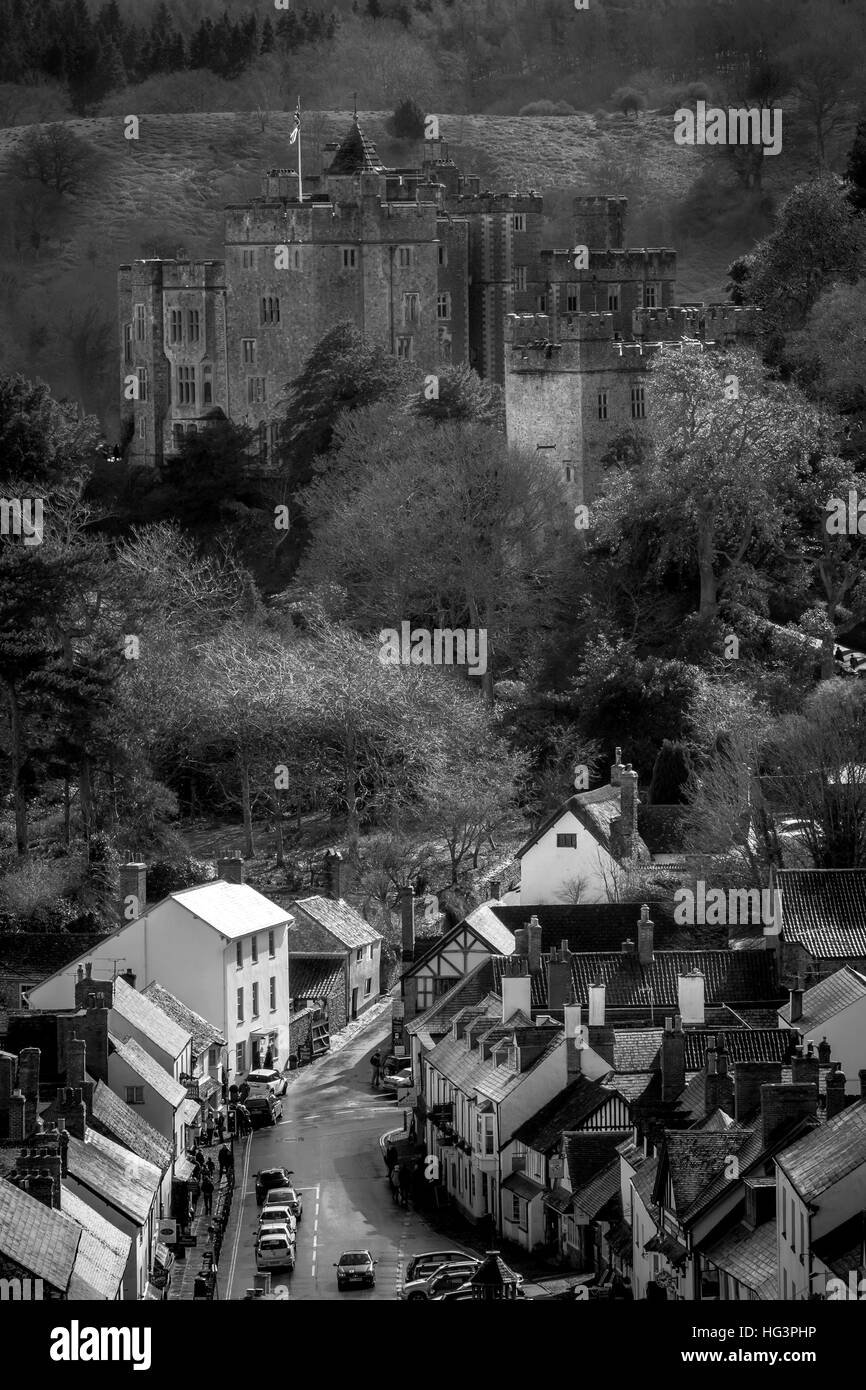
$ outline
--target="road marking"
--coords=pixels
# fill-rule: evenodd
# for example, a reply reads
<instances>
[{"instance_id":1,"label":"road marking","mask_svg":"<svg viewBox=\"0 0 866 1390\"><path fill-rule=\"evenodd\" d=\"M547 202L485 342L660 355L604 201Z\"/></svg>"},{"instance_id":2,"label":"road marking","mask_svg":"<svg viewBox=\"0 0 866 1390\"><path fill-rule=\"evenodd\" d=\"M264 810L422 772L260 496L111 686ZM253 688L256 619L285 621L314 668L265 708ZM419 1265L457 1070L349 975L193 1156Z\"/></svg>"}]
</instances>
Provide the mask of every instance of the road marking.
<instances>
[{"instance_id":1,"label":"road marking","mask_svg":"<svg viewBox=\"0 0 866 1390\"><path fill-rule=\"evenodd\" d=\"M236 1221L236 1227L229 1270L227 1298L231 1300L241 1229L241 1212L238 1211ZM248 1141L245 1148L241 1189L245 1195L249 1171L251 1145ZM236 1189L235 1198L239 1195ZM241 1202L245 1198L241 1195Z\"/></svg>"}]
</instances>

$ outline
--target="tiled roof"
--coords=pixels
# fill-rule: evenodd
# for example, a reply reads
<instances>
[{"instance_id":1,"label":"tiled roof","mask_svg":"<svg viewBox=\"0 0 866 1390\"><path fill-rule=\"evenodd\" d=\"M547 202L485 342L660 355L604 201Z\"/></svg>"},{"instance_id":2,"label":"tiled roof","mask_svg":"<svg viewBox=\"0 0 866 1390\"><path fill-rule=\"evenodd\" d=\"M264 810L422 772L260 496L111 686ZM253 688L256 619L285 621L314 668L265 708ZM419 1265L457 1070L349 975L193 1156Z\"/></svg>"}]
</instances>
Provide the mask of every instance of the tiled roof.
<instances>
[{"instance_id":1,"label":"tiled roof","mask_svg":"<svg viewBox=\"0 0 866 1390\"><path fill-rule=\"evenodd\" d=\"M79 1228L64 1220L62 1214L0 1177L0 1254L20 1265L33 1277L41 1278L54 1289L66 1293L72 1275L81 1235Z\"/></svg>"},{"instance_id":2,"label":"tiled roof","mask_svg":"<svg viewBox=\"0 0 866 1390\"><path fill-rule=\"evenodd\" d=\"M544 1185L533 1180L520 1171L515 1171L508 1175L501 1183L502 1188L517 1195L524 1200L531 1201L545 1193Z\"/></svg>"},{"instance_id":3,"label":"tiled roof","mask_svg":"<svg viewBox=\"0 0 866 1390\"><path fill-rule=\"evenodd\" d=\"M618 1093L632 1106L660 1094L659 1079L660 1071L646 1072L636 1072L638 1073L612 1072L601 1081L604 1088Z\"/></svg>"},{"instance_id":4,"label":"tiled roof","mask_svg":"<svg viewBox=\"0 0 866 1390\"><path fill-rule=\"evenodd\" d=\"M13 976L30 977L34 982L41 981L75 960L81 953L95 950L99 944L106 940L106 936L88 933L84 934L38 933L17 933L1 932L0 937L0 976Z\"/></svg>"},{"instance_id":5,"label":"tiled roof","mask_svg":"<svg viewBox=\"0 0 866 1390\"><path fill-rule=\"evenodd\" d=\"M404 976L412 975L420 967L439 954L454 938L468 927L494 954L510 955L514 948L513 932L500 916L503 911L512 912L516 909L495 907L482 903L457 924L425 941L424 953L418 952L410 966L403 972Z\"/></svg>"},{"instance_id":6,"label":"tiled roof","mask_svg":"<svg viewBox=\"0 0 866 1390\"><path fill-rule=\"evenodd\" d=\"M364 136L355 118L352 126L340 143L326 172L333 175L351 175L363 172L383 172L385 168L377 154L375 145Z\"/></svg>"},{"instance_id":7,"label":"tiled roof","mask_svg":"<svg viewBox=\"0 0 866 1390\"><path fill-rule=\"evenodd\" d=\"M613 1198L620 1196L620 1167L618 1157L584 1184L574 1191L573 1206L589 1219L595 1219Z\"/></svg>"},{"instance_id":8,"label":"tiled roof","mask_svg":"<svg viewBox=\"0 0 866 1390\"><path fill-rule=\"evenodd\" d=\"M256 931L272 928L286 923L291 916L289 912L247 884L238 884L217 880L170 894L174 901L223 936L231 940L242 938Z\"/></svg>"},{"instance_id":9,"label":"tiled roof","mask_svg":"<svg viewBox=\"0 0 866 1390\"><path fill-rule=\"evenodd\" d=\"M777 1265L777 1226L774 1218L753 1229L743 1224L739 1224L729 1231L716 1243L701 1250L702 1258L727 1274L749 1289L757 1291L770 1279L775 1276Z\"/></svg>"},{"instance_id":10,"label":"tiled roof","mask_svg":"<svg viewBox=\"0 0 866 1390\"><path fill-rule=\"evenodd\" d=\"M70 1301L116 1300L133 1240L89 1206L65 1186L61 1185L61 1212L75 1222L82 1232L68 1294Z\"/></svg>"},{"instance_id":11,"label":"tiled roof","mask_svg":"<svg viewBox=\"0 0 866 1390\"><path fill-rule=\"evenodd\" d=\"M814 959L833 959L866 957L866 869L842 869L834 870L812 869L808 870L782 870L777 872L776 883L782 898L782 930L784 939L790 942L799 941Z\"/></svg>"},{"instance_id":12,"label":"tiled roof","mask_svg":"<svg viewBox=\"0 0 866 1390\"><path fill-rule=\"evenodd\" d=\"M153 980L141 993L147 997L192 1037L194 1054L198 1056L213 1045L224 1047L226 1039L218 1028L179 999L158 982Z\"/></svg>"},{"instance_id":13,"label":"tiled roof","mask_svg":"<svg viewBox=\"0 0 866 1390\"><path fill-rule=\"evenodd\" d=\"M306 999L311 998L324 999L330 996L339 986L343 978L344 966L342 958L326 957L294 957L290 956L290 988L293 999Z\"/></svg>"},{"instance_id":14,"label":"tiled roof","mask_svg":"<svg viewBox=\"0 0 866 1390\"><path fill-rule=\"evenodd\" d=\"M512 933L525 926L534 914L541 927L541 951L546 954L567 939L571 952L602 951L619 951L625 939L636 940L641 903L592 903L568 905L532 905L520 906L496 905L490 910ZM675 926L671 910L665 904L651 903L650 915L655 925L655 941L659 945L685 933L685 929Z\"/></svg>"},{"instance_id":15,"label":"tiled roof","mask_svg":"<svg viewBox=\"0 0 866 1390\"><path fill-rule=\"evenodd\" d=\"M427 1055L427 1063L463 1092L477 1091L494 1101L500 1101L530 1075L535 1066L562 1042L564 1034L560 1028L544 1030L550 1035L550 1043L526 1072L515 1073L505 1066L496 1064L493 1058L484 1059L481 1047L473 1048L467 1047L466 1040L446 1037ZM521 1015L515 1015L513 1020L508 1021L509 1026L499 1025L504 1036L509 1034L515 1023L520 1024ZM498 1021L491 1016L491 1027Z\"/></svg>"},{"instance_id":16,"label":"tiled roof","mask_svg":"<svg viewBox=\"0 0 866 1390\"><path fill-rule=\"evenodd\" d=\"M671 1178L676 1212L681 1220L690 1216L694 1208L704 1206L714 1193L719 1179L725 1181L725 1170L730 1156L739 1155L755 1137L753 1131L737 1127L732 1127L722 1132L702 1130L665 1131L667 1163Z\"/></svg>"},{"instance_id":17,"label":"tiled roof","mask_svg":"<svg viewBox=\"0 0 866 1390\"><path fill-rule=\"evenodd\" d=\"M804 1201L813 1201L849 1173L866 1165L866 1104L857 1103L803 1136L777 1156L777 1161Z\"/></svg>"},{"instance_id":18,"label":"tiled roof","mask_svg":"<svg viewBox=\"0 0 866 1390\"><path fill-rule=\"evenodd\" d=\"M165 1172L172 1162L172 1143L162 1135L134 1108L130 1106L100 1080L94 1088L92 1106L92 1124L102 1131L107 1131L108 1137Z\"/></svg>"},{"instance_id":19,"label":"tiled roof","mask_svg":"<svg viewBox=\"0 0 866 1390\"><path fill-rule=\"evenodd\" d=\"M298 915L302 914L347 949L353 949L382 940L382 934L364 920L358 912L342 899L334 900L317 895L295 901L294 906ZM296 945L296 932L291 931L289 935L289 949L307 949Z\"/></svg>"},{"instance_id":20,"label":"tiled roof","mask_svg":"<svg viewBox=\"0 0 866 1390\"><path fill-rule=\"evenodd\" d=\"M191 1040L191 1033L184 1029L148 997L129 985L123 977L119 975L114 982L113 1012L175 1060L179 1057Z\"/></svg>"},{"instance_id":21,"label":"tiled roof","mask_svg":"<svg viewBox=\"0 0 866 1390\"><path fill-rule=\"evenodd\" d=\"M848 966L844 965L833 973L804 991L802 1003L802 1015L795 1025L800 1032L806 1033L826 1022L844 1009L866 998L866 978ZM790 1024L790 1002L779 1010L780 1017Z\"/></svg>"},{"instance_id":22,"label":"tiled roof","mask_svg":"<svg viewBox=\"0 0 866 1390\"><path fill-rule=\"evenodd\" d=\"M432 1038L446 1034L450 1029L455 1016L462 1008L479 1003L494 987L495 975L492 957L481 963L455 984L454 988L442 996L422 1015L407 1023L406 1031L413 1035L425 1030Z\"/></svg>"},{"instance_id":23,"label":"tiled roof","mask_svg":"<svg viewBox=\"0 0 866 1390\"><path fill-rule=\"evenodd\" d=\"M737 953L726 950L697 950L693 951L656 951L651 963L642 966L636 954L625 956L620 952L587 952L571 956L572 984L577 1002L588 1006L589 986L599 980L606 985L606 1008L647 1008L651 1003L654 1008L679 1012L678 977L698 968L704 976L706 1001L715 1003L764 1002L782 998L775 977L775 961L772 952ZM547 1007L547 970L549 957L543 956L540 970L532 972L532 1007L543 1009ZM497 990L501 974L503 957L493 957Z\"/></svg>"},{"instance_id":24,"label":"tiled roof","mask_svg":"<svg viewBox=\"0 0 866 1390\"><path fill-rule=\"evenodd\" d=\"M547 1154L557 1147L565 1130L577 1129L585 1119L612 1099L612 1092L586 1077L581 1076L539 1110L513 1133L513 1138L540 1153Z\"/></svg>"},{"instance_id":25,"label":"tiled roof","mask_svg":"<svg viewBox=\"0 0 866 1390\"><path fill-rule=\"evenodd\" d=\"M617 1157L616 1148L627 1136L625 1131L611 1133L569 1132L564 1134L563 1141L567 1162L568 1179L573 1190L577 1191L604 1169Z\"/></svg>"},{"instance_id":26,"label":"tiled roof","mask_svg":"<svg viewBox=\"0 0 866 1390\"><path fill-rule=\"evenodd\" d=\"M125 1063L144 1081L176 1110L186 1097L186 1087L177 1081L132 1038L122 1040L109 1031L109 1044Z\"/></svg>"},{"instance_id":27,"label":"tiled roof","mask_svg":"<svg viewBox=\"0 0 866 1390\"><path fill-rule=\"evenodd\" d=\"M685 1043L686 1071L698 1071L704 1067L707 1051L715 1038L717 1048L723 1044L730 1064L752 1061L786 1061L790 1038L786 1030L778 1028L762 1028L758 1029L732 1028L721 1030L701 1030L686 1028L684 1033Z\"/></svg>"},{"instance_id":28,"label":"tiled roof","mask_svg":"<svg viewBox=\"0 0 866 1390\"><path fill-rule=\"evenodd\" d=\"M92 1129L88 1129L86 1143L70 1136L68 1148L68 1168L71 1176L97 1197L103 1199L139 1226L147 1220L161 1181L160 1169Z\"/></svg>"}]
</instances>

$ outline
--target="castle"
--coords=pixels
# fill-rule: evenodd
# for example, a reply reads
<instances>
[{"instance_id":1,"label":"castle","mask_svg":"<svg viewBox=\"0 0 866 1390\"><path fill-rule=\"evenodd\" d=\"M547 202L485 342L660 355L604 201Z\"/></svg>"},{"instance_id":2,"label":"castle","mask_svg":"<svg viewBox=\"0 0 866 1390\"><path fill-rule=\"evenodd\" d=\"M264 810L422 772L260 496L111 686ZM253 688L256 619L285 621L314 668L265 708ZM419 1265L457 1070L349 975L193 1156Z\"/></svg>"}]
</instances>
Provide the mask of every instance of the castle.
<instances>
[{"instance_id":1,"label":"castle","mask_svg":"<svg viewBox=\"0 0 866 1390\"><path fill-rule=\"evenodd\" d=\"M675 305L676 253L670 249L624 249L627 199L619 197L578 197L573 200L574 245L567 250L544 249L544 199L535 192L492 193L457 168L443 139L426 140L420 168L386 169L355 118L322 174L305 180L301 200L295 171L271 168L262 178L261 197L225 210L224 257L220 260L141 259L119 269L121 414L129 462L155 464L176 451L185 434L223 416L256 429L261 463L274 457L284 390L321 338L339 322L352 321L368 338L430 373L448 363L470 363L481 376L504 385L508 437L561 467L577 501L591 500L597 487L601 458L612 441L646 417L644 373L660 343L694 338L723 344L755 333L755 311L724 306Z\"/></svg>"}]
</instances>

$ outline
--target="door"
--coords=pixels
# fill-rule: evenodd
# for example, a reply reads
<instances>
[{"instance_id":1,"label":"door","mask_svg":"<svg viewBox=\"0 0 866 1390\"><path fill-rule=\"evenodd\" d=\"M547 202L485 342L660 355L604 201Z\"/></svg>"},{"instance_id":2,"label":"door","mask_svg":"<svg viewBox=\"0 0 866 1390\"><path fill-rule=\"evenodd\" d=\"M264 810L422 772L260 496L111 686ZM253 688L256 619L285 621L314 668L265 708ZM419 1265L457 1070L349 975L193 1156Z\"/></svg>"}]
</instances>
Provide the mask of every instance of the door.
<instances>
[{"instance_id":1,"label":"door","mask_svg":"<svg viewBox=\"0 0 866 1390\"><path fill-rule=\"evenodd\" d=\"M356 1020L358 1011L358 997L359 991L357 987L352 989L351 1002L351 1018Z\"/></svg>"}]
</instances>

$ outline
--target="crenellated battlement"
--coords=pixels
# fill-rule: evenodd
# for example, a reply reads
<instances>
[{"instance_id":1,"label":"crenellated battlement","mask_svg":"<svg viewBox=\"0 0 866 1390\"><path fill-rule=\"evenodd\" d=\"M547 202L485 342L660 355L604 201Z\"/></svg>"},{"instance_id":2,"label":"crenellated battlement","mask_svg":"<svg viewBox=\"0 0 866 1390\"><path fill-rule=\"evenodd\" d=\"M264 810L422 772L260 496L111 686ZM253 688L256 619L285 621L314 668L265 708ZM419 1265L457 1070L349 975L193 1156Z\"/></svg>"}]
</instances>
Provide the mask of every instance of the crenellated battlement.
<instances>
[{"instance_id":1,"label":"crenellated battlement","mask_svg":"<svg viewBox=\"0 0 866 1390\"><path fill-rule=\"evenodd\" d=\"M707 305L704 312L704 335L707 341L714 341L727 336L750 337L755 336L759 329L759 318L761 311L757 306L736 306L722 303Z\"/></svg>"},{"instance_id":2,"label":"crenellated battlement","mask_svg":"<svg viewBox=\"0 0 866 1390\"><path fill-rule=\"evenodd\" d=\"M609 312L577 312L558 316L555 339L557 343L572 341L613 341L615 332L613 314ZM548 346L553 340L553 318L547 314L511 314L505 317L505 342L513 346L536 345Z\"/></svg>"}]
</instances>

